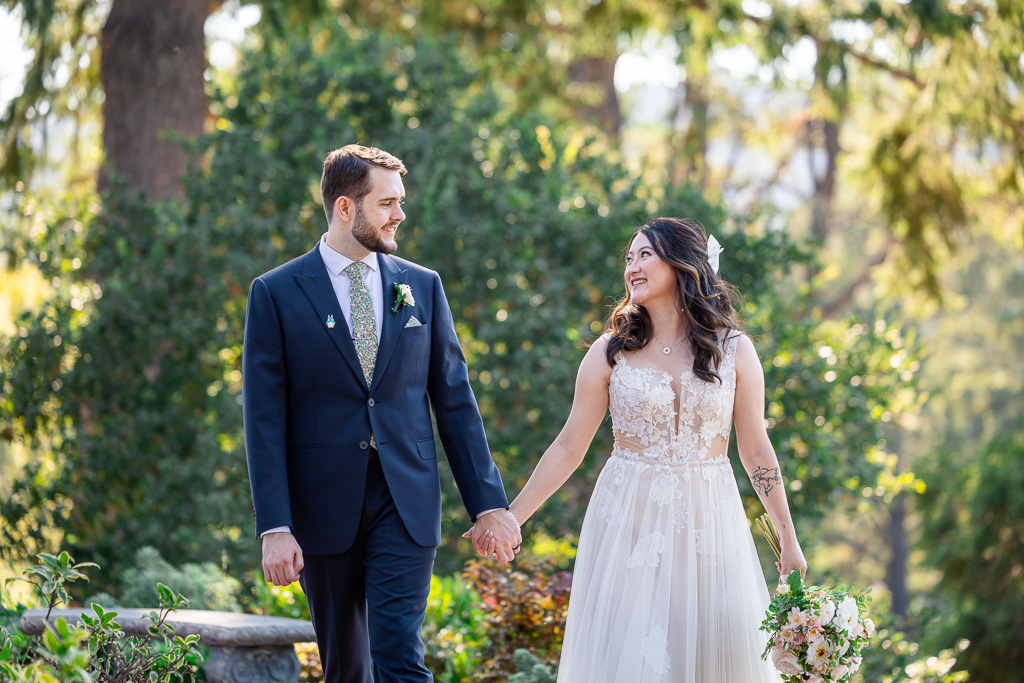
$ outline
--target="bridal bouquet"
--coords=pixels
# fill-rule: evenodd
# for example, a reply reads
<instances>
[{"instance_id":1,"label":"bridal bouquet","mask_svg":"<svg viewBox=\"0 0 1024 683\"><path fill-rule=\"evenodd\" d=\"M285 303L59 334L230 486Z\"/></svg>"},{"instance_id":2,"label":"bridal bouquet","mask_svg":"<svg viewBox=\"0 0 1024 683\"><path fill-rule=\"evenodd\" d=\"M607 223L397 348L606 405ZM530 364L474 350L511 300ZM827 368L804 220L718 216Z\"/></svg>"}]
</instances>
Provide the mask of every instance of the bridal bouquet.
<instances>
[{"instance_id":1,"label":"bridal bouquet","mask_svg":"<svg viewBox=\"0 0 1024 683\"><path fill-rule=\"evenodd\" d=\"M762 658L770 656L773 664L786 683L836 683L849 680L860 667L863 650L874 633L874 623L866 615L866 606L870 599L868 592L853 592L844 587L805 586L798 572L792 572L778 587L776 596L772 599L761 628L771 635ZM776 555L780 554L777 534L767 515L758 518L757 523Z\"/></svg>"}]
</instances>

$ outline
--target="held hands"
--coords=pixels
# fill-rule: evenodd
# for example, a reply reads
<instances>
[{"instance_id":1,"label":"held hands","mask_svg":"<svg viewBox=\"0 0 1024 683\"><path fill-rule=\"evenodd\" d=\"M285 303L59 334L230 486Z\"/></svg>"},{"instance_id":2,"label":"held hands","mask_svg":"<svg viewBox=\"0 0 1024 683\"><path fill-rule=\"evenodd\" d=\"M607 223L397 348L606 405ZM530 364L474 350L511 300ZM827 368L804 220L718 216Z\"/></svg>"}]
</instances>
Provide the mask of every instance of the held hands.
<instances>
[{"instance_id":1,"label":"held hands","mask_svg":"<svg viewBox=\"0 0 1024 683\"><path fill-rule=\"evenodd\" d=\"M304 566L302 552L293 535L287 532L278 532L265 535L262 540L262 562L265 579L276 586L286 586L299 580L299 572Z\"/></svg>"},{"instance_id":2,"label":"held hands","mask_svg":"<svg viewBox=\"0 0 1024 683\"><path fill-rule=\"evenodd\" d=\"M801 579L804 579L807 571L807 564L799 544L785 545L781 550L781 560L775 563L782 576L786 576L793 571L799 570Z\"/></svg>"},{"instance_id":3,"label":"held hands","mask_svg":"<svg viewBox=\"0 0 1024 683\"><path fill-rule=\"evenodd\" d=\"M477 518L476 524L462 536L466 538L471 537L475 551L483 556L489 556L502 563L511 562L520 550L522 539L521 533L518 523L508 510L500 509L488 513Z\"/></svg>"}]
</instances>

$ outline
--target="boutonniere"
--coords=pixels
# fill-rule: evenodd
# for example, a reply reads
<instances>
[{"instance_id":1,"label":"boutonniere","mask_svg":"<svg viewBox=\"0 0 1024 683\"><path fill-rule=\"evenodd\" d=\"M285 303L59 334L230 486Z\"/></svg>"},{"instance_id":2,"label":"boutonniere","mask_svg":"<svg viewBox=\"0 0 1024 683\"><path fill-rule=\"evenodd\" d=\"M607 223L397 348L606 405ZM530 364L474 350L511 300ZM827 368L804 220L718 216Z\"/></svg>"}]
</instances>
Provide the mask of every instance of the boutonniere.
<instances>
[{"instance_id":1,"label":"boutonniere","mask_svg":"<svg viewBox=\"0 0 1024 683\"><path fill-rule=\"evenodd\" d=\"M400 306L415 306L415 301L411 287L407 284L395 284L394 287L397 293L397 297L394 305L392 309L392 313L397 313Z\"/></svg>"}]
</instances>

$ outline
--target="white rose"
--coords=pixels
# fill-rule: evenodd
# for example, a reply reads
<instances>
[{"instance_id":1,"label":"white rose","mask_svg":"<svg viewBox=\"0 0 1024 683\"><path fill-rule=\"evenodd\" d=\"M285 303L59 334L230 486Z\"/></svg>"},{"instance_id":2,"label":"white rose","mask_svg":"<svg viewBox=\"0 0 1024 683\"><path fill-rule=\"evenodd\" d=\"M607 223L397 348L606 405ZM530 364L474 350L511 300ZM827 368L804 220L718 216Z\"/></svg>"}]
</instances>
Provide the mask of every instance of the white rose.
<instances>
[{"instance_id":1,"label":"white rose","mask_svg":"<svg viewBox=\"0 0 1024 683\"><path fill-rule=\"evenodd\" d=\"M839 606L837 612L837 626L850 633L859 616L859 611L857 603L855 599L851 597L846 597Z\"/></svg>"},{"instance_id":2,"label":"white rose","mask_svg":"<svg viewBox=\"0 0 1024 683\"><path fill-rule=\"evenodd\" d=\"M821 604L820 613L820 618L823 625L826 625L830 623L836 614L836 604L830 600L826 600Z\"/></svg>"},{"instance_id":3,"label":"white rose","mask_svg":"<svg viewBox=\"0 0 1024 683\"><path fill-rule=\"evenodd\" d=\"M830 670L830 676L833 680L837 681L841 679L846 676L849 671L849 667L844 664L840 664Z\"/></svg>"},{"instance_id":4,"label":"white rose","mask_svg":"<svg viewBox=\"0 0 1024 683\"><path fill-rule=\"evenodd\" d=\"M400 296L400 300L406 305L411 306L415 306L415 299L411 287L406 284L399 284Z\"/></svg>"},{"instance_id":5,"label":"white rose","mask_svg":"<svg viewBox=\"0 0 1024 683\"><path fill-rule=\"evenodd\" d=\"M870 618L866 618L864 622L865 631L868 638L874 637L875 630L875 626L873 622Z\"/></svg>"},{"instance_id":6,"label":"white rose","mask_svg":"<svg viewBox=\"0 0 1024 683\"><path fill-rule=\"evenodd\" d=\"M793 652L777 648L773 648L771 652L772 660L773 665L779 673L788 676L796 676L802 673L803 669L800 665L799 660Z\"/></svg>"}]
</instances>

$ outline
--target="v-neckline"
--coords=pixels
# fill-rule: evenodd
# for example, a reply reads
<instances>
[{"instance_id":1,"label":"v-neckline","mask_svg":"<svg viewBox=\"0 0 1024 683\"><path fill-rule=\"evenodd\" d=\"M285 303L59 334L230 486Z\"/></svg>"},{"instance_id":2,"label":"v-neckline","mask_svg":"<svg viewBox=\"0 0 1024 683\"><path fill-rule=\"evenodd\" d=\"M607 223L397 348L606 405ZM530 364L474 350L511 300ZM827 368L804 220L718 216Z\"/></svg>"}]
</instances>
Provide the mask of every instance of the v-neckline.
<instances>
[{"instance_id":1,"label":"v-neckline","mask_svg":"<svg viewBox=\"0 0 1024 683\"><path fill-rule=\"evenodd\" d=\"M679 427L682 410L682 398L684 386L683 387L684 378L688 375L693 375L693 371L692 362L690 368L682 371L680 375L676 377L668 371L661 368L646 366L639 366L632 363L624 353L620 352L618 354L627 365L634 370L645 370L655 373L660 373L664 376L669 378L668 388L673 393L673 403L674 415L672 421L672 438L675 439L679 432ZM673 387L673 383L677 378L679 382L679 392Z\"/></svg>"}]
</instances>

